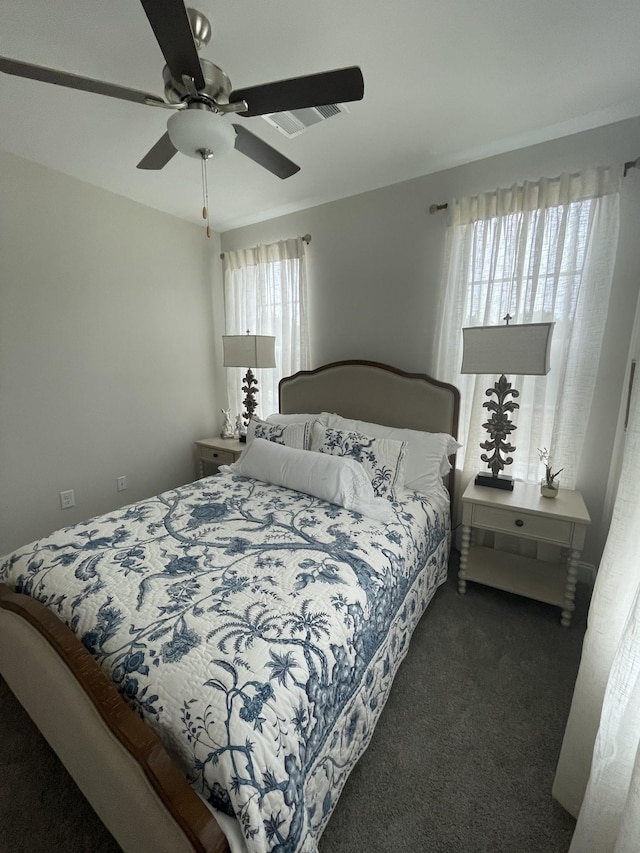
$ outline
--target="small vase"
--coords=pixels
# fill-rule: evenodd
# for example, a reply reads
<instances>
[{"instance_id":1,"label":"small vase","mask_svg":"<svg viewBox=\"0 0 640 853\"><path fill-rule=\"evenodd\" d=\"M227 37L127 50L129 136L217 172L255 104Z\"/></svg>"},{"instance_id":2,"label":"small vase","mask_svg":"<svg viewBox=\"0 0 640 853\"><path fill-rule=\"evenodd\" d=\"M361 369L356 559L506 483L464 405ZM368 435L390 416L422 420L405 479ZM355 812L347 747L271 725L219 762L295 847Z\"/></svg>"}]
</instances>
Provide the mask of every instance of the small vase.
<instances>
[{"instance_id":1,"label":"small vase","mask_svg":"<svg viewBox=\"0 0 640 853\"><path fill-rule=\"evenodd\" d=\"M554 479L550 485L547 481L546 478L542 478L540 485L540 492L543 497L550 498L556 498L559 490L559 483L558 479Z\"/></svg>"}]
</instances>

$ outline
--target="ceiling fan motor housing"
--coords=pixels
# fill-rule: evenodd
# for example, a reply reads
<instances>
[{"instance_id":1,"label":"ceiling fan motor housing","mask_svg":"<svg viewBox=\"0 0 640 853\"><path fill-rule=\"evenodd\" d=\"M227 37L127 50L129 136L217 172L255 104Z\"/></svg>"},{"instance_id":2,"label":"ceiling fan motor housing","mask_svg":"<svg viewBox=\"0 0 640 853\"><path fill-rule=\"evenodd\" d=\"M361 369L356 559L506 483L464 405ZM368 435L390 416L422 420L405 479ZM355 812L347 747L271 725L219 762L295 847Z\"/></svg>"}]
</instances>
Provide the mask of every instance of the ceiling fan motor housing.
<instances>
[{"instance_id":1,"label":"ceiling fan motor housing","mask_svg":"<svg viewBox=\"0 0 640 853\"><path fill-rule=\"evenodd\" d=\"M231 81L224 71L212 62L200 57L200 64L205 82L205 87L198 92L198 96L203 96L219 103L228 103L228 97L232 89ZM190 93L181 81L177 81L171 74L167 65L163 69L164 91L166 99L170 103L178 104L189 98Z\"/></svg>"}]
</instances>

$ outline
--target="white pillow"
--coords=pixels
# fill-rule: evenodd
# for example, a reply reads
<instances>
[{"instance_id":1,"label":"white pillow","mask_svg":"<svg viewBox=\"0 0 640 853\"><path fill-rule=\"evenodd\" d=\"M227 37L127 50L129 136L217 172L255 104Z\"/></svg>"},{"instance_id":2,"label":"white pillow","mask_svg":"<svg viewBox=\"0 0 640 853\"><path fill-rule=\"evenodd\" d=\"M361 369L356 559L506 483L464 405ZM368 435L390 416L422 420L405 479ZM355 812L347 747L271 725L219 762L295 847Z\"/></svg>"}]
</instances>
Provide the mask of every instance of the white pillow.
<instances>
[{"instance_id":1,"label":"white pillow","mask_svg":"<svg viewBox=\"0 0 640 853\"><path fill-rule=\"evenodd\" d=\"M323 426L320 422L315 422L312 427L311 436L311 450L326 454L351 458L360 463L371 481L375 495L390 500L396 500L398 491L402 491L404 482L404 464L407 442L385 439L378 439L353 430L341 430Z\"/></svg>"},{"instance_id":2,"label":"white pillow","mask_svg":"<svg viewBox=\"0 0 640 853\"><path fill-rule=\"evenodd\" d=\"M383 522L389 522L395 520L395 515L389 503L374 496L373 488L362 466L353 460L295 449L256 437L245 449L237 461L230 466L222 466L221 470L239 474L310 495Z\"/></svg>"},{"instance_id":3,"label":"white pillow","mask_svg":"<svg viewBox=\"0 0 640 853\"><path fill-rule=\"evenodd\" d=\"M407 441L407 449L404 480L404 486L408 489L425 493L441 488L442 479L451 469L449 458L462 446L455 438L445 433L432 433L409 429L397 428L344 418L336 414L325 413L327 425L332 428L356 430L372 437Z\"/></svg>"},{"instance_id":4,"label":"white pillow","mask_svg":"<svg viewBox=\"0 0 640 853\"><path fill-rule=\"evenodd\" d=\"M298 414L288 414L274 413L269 415L266 419L267 423L286 425L294 423L313 422L320 419L323 423L328 415L302 413Z\"/></svg>"},{"instance_id":5,"label":"white pillow","mask_svg":"<svg viewBox=\"0 0 640 853\"><path fill-rule=\"evenodd\" d=\"M311 422L291 423L287 425L268 423L257 418L251 418L247 430L247 444L251 443L256 437L290 447L305 450L309 449Z\"/></svg>"}]
</instances>

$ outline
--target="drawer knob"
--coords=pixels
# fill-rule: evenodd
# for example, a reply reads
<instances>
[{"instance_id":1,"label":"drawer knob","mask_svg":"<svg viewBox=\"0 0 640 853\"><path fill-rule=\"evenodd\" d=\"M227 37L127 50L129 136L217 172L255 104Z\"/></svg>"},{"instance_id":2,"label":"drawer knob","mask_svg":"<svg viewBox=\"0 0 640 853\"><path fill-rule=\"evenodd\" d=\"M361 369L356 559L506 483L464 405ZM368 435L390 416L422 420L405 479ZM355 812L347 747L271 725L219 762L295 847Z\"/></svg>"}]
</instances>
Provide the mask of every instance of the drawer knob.
<instances>
[{"instance_id":1,"label":"drawer knob","mask_svg":"<svg viewBox=\"0 0 640 853\"><path fill-rule=\"evenodd\" d=\"M215 453L214 451L213 456L215 459L218 455L218 453L216 452Z\"/></svg>"},{"instance_id":2,"label":"drawer knob","mask_svg":"<svg viewBox=\"0 0 640 853\"><path fill-rule=\"evenodd\" d=\"M515 525L519 527L523 527L524 525L524 521L521 519L516 519L515 524Z\"/></svg>"}]
</instances>

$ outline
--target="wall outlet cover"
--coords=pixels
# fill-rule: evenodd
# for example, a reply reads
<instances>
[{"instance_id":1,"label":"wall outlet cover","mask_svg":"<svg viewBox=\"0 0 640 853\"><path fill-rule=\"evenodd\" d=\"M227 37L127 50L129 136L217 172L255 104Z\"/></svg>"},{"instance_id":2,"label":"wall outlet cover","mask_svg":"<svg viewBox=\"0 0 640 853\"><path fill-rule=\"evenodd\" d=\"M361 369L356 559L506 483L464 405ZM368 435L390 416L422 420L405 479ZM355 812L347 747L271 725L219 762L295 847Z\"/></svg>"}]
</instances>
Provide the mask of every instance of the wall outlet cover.
<instances>
[{"instance_id":1,"label":"wall outlet cover","mask_svg":"<svg viewBox=\"0 0 640 853\"><path fill-rule=\"evenodd\" d=\"M62 509L66 509L75 506L75 498L73 490L60 491L60 504Z\"/></svg>"}]
</instances>

